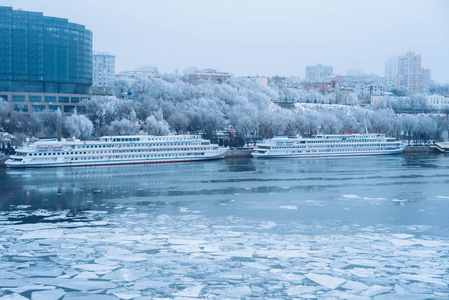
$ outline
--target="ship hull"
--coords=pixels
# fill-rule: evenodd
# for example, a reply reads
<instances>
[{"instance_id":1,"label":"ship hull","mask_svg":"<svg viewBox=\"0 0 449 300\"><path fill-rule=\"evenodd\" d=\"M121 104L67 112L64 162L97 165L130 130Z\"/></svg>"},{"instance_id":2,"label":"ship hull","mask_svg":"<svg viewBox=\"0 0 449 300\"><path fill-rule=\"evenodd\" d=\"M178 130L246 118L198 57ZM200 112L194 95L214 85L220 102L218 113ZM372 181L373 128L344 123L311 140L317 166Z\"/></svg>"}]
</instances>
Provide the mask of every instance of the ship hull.
<instances>
[{"instance_id":1,"label":"ship hull","mask_svg":"<svg viewBox=\"0 0 449 300\"><path fill-rule=\"evenodd\" d=\"M228 151L215 155L210 156L186 158L187 157L176 159L153 159L131 160L106 160L100 161L78 162L35 163L24 163L6 162L4 166L11 168L41 168L64 167L82 167L101 166L124 165L149 164L176 163L182 163L198 161L216 160L223 159Z\"/></svg>"},{"instance_id":2,"label":"ship hull","mask_svg":"<svg viewBox=\"0 0 449 300\"><path fill-rule=\"evenodd\" d=\"M328 153L306 154L290 154L292 155L286 154L277 155L271 154L268 155L252 153L253 158L262 158L266 159L275 158L318 158L341 157L345 157L368 156L373 156L388 155L401 154L403 150L385 151L381 152L359 153Z\"/></svg>"}]
</instances>

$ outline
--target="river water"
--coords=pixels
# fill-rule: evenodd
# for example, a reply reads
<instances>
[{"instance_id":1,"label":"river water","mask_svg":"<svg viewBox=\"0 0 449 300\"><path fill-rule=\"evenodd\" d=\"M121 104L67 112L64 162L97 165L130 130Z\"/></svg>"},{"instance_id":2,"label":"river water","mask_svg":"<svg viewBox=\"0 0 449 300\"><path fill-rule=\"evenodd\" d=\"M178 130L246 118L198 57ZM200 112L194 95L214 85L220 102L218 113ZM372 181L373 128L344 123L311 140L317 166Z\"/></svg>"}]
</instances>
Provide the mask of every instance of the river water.
<instances>
[{"instance_id":1,"label":"river water","mask_svg":"<svg viewBox=\"0 0 449 300\"><path fill-rule=\"evenodd\" d=\"M190 163L126 166L37 169L0 169L0 297L7 299L125 299L259 298L284 299L296 298L363 299L449 299L449 157L441 155L411 155L318 159L275 159L271 160L237 159Z\"/></svg>"}]
</instances>

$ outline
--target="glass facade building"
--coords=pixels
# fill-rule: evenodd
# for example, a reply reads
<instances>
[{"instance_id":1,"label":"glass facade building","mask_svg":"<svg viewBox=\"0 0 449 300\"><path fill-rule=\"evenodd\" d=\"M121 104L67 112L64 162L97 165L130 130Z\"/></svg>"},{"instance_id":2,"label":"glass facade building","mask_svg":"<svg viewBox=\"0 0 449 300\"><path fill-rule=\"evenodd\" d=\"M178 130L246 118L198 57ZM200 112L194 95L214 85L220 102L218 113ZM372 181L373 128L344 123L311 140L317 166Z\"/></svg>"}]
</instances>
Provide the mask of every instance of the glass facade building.
<instances>
[{"instance_id":1,"label":"glass facade building","mask_svg":"<svg viewBox=\"0 0 449 300\"><path fill-rule=\"evenodd\" d=\"M92 32L82 25L70 23L67 19L43 16L43 13L14 10L10 7L0 6L0 92L43 93L81 94L87 95L92 84ZM29 101L36 101L36 97Z\"/></svg>"}]
</instances>

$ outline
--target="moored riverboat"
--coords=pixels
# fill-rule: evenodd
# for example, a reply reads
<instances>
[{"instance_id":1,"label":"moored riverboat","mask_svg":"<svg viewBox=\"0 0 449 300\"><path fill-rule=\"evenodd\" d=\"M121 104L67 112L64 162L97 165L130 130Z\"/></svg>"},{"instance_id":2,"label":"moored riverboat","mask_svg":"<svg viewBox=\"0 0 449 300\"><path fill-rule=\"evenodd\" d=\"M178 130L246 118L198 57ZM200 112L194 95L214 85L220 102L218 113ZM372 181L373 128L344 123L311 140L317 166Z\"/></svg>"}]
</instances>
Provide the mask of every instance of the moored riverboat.
<instances>
[{"instance_id":1,"label":"moored riverboat","mask_svg":"<svg viewBox=\"0 0 449 300\"><path fill-rule=\"evenodd\" d=\"M402 152L407 145L391 137L387 137L383 134L370 134L335 135L318 135L312 138L304 138L300 137L296 138L279 137L264 141L263 143L257 144L252 155L255 158L282 158L295 157L299 158L328 157L355 156L383 155L392 154L398 154Z\"/></svg>"},{"instance_id":2,"label":"moored riverboat","mask_svg":"<svg viewBox=\"0 0 449 300\"><path fill-rule=\"evenodd\" d=\"M163 163L184 162L219 159L224 158L228 150L196 135L150 136L138 135L136 136L106 136L94 141L69 140L45 139L16 149L16 154L11 156L4 164L8 167L15 167L19 168L28 167L91 166L110 165L133 164Z\"/></svg>"}]
</instances>

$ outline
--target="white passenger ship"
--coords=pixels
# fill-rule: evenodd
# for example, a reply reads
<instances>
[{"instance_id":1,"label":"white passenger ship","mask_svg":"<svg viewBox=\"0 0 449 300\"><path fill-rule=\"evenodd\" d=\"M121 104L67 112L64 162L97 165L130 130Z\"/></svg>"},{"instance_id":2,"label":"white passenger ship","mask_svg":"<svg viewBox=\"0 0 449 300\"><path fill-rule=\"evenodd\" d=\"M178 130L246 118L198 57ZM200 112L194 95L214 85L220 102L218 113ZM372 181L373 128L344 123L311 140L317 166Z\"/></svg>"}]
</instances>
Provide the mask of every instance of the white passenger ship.
<instances>
[{"instance_id":1,"label":"white passenger ship","mask_svg":"<svg viewBox=\"0 0 449 300\"><path fill-rule=\"evenodd\" d=\"M279 137L267 140L260 144L257 144L252 155L254 158L277 158L300 157L310 158L317 157L363 156L375 155L398 154L404 150L405 144L392 138L387 137L383 134L354 134L350 135L318 135L313 138L297 138Z\"/></svg>"},{"instance_id":2,"label":"white passenger ship","mask_svg":"<svg viewBox=\"0 0 449 300\"><path fill-rule=\"evenodd\" d=\"M215 144L196 135L176 135L174 136L108 136L102 137L97 141L66 140L58 141L54 139L41 140L29 145L24 146L16 150L16 154L11 156L4 164L8 167L47 167L70 166L87 166L155 163L183 162L218 159L222 159L229 149L220 148Z\"/></svg>"}]
</instances>

